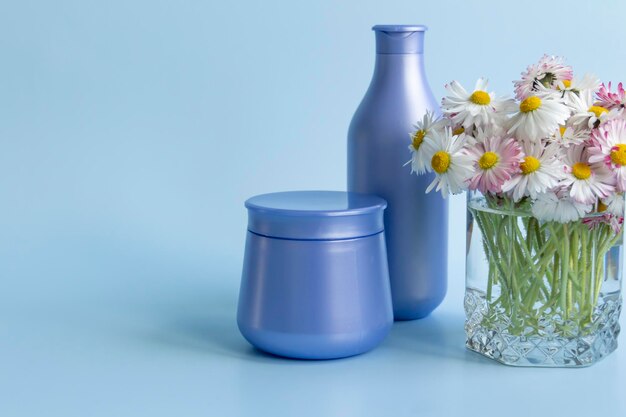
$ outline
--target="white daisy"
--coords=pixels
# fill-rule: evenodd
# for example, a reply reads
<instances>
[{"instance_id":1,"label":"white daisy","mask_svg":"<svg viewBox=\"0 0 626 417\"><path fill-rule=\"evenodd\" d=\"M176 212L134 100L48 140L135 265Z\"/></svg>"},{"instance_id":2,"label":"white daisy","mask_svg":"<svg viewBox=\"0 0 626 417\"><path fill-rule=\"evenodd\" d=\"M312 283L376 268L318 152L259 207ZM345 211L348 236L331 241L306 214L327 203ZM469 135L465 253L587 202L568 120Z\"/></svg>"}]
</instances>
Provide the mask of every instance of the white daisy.
<instances>
[{"instance_id":1,"label":"white daisy","mask_svg":"<svg viewBox=\"0 0 626 417\"><path fill-rule=\"evenodd\" d=\"M619 110L615 109L610 114L609 110L603 107L594 105L593 101L589 101L582 97L574 95L571 99L573 105L571 105L573 113L569 121L569 124L576 127L581 127L591 129L596 128L603 122L610 118L614 118L619 114Z\"/></svg>"},{"instance_id":2,"label":"white daisy","mask_svg":"<svg viewBox=\"0 0 626 417\"><path fill-rule=\"evenodd\" d=\"M502 186L502 192L510 192L514 201L518 201L527 196L534 198L539 194L544 192L556 186L563 177L563 171L562 164L556 156L559 151L559 147L554 144L544 145L540 142L533 143L529 142L523 142L523 149L525 156L520 164L520 172L515 175Z\"/></svg>"},{"instance_id":3,"label":"white daisy","mask_svg":"<svg viewBox=\"0 0 626 417\"><path fill-rule=\"evenodd\" d=\"M544 193L539 194L532 204L531 211L536 218L543 221L555 221L561 223L565 223L578 220L593 209L593 205L576 202L563 193L558 194L553 191L549 191Z\"/></svg>"},{"instance_id":4,"label":"white daisy","mask_svg":"<svg viewBox=\"0 0 626 417\"><path fill-rule=\"evenodd\" d=\"M411 173L415 172L418 174L422 174L426 172L430 164L430 156L427 155L423 148L424 139L434 129L443 129L445 121L439 118L432 112L426 111L421 121L419 121L414 125L415 131L410 134L411 138L411 143L408 148L411 152Z\"/></svg>"},{"instance_id":5,"label":"white daisy","mask_svg":"<svg viewBox=\"0 0 626 417\"><path fill-rule=\"evenodd\" d=\"M576 97L582 97L586 102L591 102L596 92L600 88L601 82L595 75L589 74L585 74L582 78L575 77L570 80L565 79L557 81L556 86L557 92L567 106L572 106Z\"/></svg>"},{"instance_id":6,"label":"white daisy","mask_svg":"<svg viewBox=\"0 0 626 417\"><path fill-rule=\"evenodd\" d=\"M570 146L566 153L563 161L565 165L565 176L561 183L568 192L570 197L577 202L588 204L594 204L599 199L606 198L614 192L615 186L615 177L602 162L593 164L589 163L585 145Z\"/></svg>"},{"instance_id":7,"label":"white daisy","mask_svg":"<svg viewBox=\"0 0 626 417\"><path fill-rule=\"evenodd\" d=\"M620 217L624 216L625 201L625 197L624 193L615 193L601 200L602 206L598 206L598 211L605 211L616 216Z\"/></svg>"},{"instance_id":8,"label":"white daisy","mask_svg":"<svg viewBox=\"0 0 626 417\"><path fill-rule=\"evenodd\" d=\"M431 157L430 167L429 171L434 171L436 176L426 190L427 193L436 187L436 191L441 191L443 197L446 198L448 194L457 194L465 189L474 169L472 159L467 153L465 146L467 139L465 133L454 137L450 128L446 127L443 132L433 130L431 134L427 136L424 144L425 150Z\"/></svg>"},{"instance_id":9,"label":"white daisy","mask_svg":"<svg viewBox=\"0 0 626 417\"><path fill-rule=\"evenodd\" d=\"M484 127L479 127L475 128L472 135L476 142L483 142L487 139L494 137L503 137L507 136L506 131L502 126L505 123L497 123Z\"/></svg>"},{"instance_id":10,"label":"white daisy","mask_svg":"<svg viewBox=\"0 0 626 417\"><path fill-rule=\"evenodd\" d=\"M487 90L488 86L488 80L481 78L476 81L474 90L469 94L457 81L453 81L444 87L450 94L442 99L442 109L445 115L451 120L454 125L459 125L468 130L474 125L478 127L485 127L493 123L499 118L513 111L514 105L512 100L502 99L496 98L493 92L489 93Z\"/></svg>"},{"instance_id":11,"label":"white daisy","mask_svg":"<svg viewBox=\"0 0 626 417\"><path fill-rule=\"evenodd\" d=\"M569 108L550 96L545 96L541 97L532 95L526 98L519 104L519 112L512 117L510 126L508 133L523 141L538 141L543 138L548 137L559 128L560 125L564 125L570 114Z\"/></svg>"},{"instance_id":12,"label":"white daisy","mask_svg":"<svg viewBox=\"0 0 626 417\"><path fill-rule=\"evenodd\" d=\"M560 126L555 133L551 138L552 141L556 143L565 148L574 145L578 145L589 139L590 135L590 130L583 128L575 128L571 126Z\"/></svg>"},{"instance_id":13,"label":"white daisy","mask_svg":"<svg viewBox=\"0 0 626 417\"><path fill-rule=\"evenodd\" d=\"M471 136L472 132L470 131L466 131L464 127L460 125L452 125L452 134L453 136L457 136L464 133L467 135L465 136ZM446 119L444 120L448 120L449 121L450 120Z\"/></svg>"}]
</instances>

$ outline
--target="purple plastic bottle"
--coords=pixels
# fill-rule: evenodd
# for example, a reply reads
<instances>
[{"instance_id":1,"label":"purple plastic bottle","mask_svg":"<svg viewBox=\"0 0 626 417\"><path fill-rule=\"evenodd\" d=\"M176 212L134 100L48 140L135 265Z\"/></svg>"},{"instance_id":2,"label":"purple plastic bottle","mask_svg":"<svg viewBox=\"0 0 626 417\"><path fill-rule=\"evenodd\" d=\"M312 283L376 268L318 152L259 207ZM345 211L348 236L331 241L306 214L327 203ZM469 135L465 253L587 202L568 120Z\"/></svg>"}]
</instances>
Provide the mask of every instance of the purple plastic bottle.
<instances>
[{"instance_id":1,"label":"purple plastic bottle","mask_svg":"<svg viewBox=\"0 0 626 417\"><path fill-rule=\"evenodd\" d=\"M409 320L425 317L439 305L445 296L447 285L447 242L448 202L438 193L425 194L425 190L433 178L431 174L418 176L410 173L410 166L405 164L410 158L409 146L414 124L429 110L438 114L439 109L426 79L423 52L425 25L378 25L373 27L376 37L376 62L372 81L351 122L348 135L348 191L380 195L389 203L385 215L385 226L394 316L395 320Z\"/></svg>"}]
</instances>

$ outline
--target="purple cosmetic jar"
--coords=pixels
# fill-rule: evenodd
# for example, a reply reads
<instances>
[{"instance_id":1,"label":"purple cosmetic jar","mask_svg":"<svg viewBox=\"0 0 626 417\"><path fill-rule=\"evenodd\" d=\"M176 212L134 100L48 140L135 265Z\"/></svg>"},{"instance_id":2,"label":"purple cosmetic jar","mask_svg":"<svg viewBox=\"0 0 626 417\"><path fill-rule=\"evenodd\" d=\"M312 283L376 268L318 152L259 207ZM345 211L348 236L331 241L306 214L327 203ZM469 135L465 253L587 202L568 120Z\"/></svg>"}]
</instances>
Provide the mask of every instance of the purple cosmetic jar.
<instances>
[{"instance_id":1,"label":"purple cosmetic jar","mask_svg":"<svg viewBox=\"0 0 626 417\"><path fill-rule=\"evenodd\" d=\"M355 355L368 351L381 343L391 328L393 317L384 232L383 213L387 203L374 195L332 191L297 191L266 194L253 197L244 203L248 211L248 227L237 317L238 326L243 336L258 349L280 356L304 359L330 359Z\"/></svg>"}]
</instances>

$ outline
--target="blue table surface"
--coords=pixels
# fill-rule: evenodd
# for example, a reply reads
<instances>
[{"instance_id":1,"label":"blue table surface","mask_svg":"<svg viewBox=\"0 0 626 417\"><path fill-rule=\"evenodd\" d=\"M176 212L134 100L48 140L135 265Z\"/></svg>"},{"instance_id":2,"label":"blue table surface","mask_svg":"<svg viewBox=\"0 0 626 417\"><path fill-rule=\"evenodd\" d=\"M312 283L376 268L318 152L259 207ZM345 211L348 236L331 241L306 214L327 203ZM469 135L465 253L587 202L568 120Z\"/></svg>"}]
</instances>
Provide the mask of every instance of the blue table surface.
<instances>
[{"instance_id":1,"label":"blue table surface","mask_svg":"<svg viewBox=\"0 0 626 417\"><path fill-rule=\"evenodd\" d=\"M626 397L623 390L626 371L626 348L620 347L617 352L594 366L582 369L538 369L505 367L464 349L461 264L453 267L449 294L444 303L428 319L397 323L381 347L362 356L330 361L301 361L278 358L253 349L239 334L235 322L240 260L213 259L211 264L193 264L183 254L168 258L155 256L155 250L125 248L125 256L120 256L115 247L81 248L61 242L38 257L38 264L21 263L22 282L11 284L11 293L0 302L0 415L5 416L295 416L506 416L580 415L623 416L626 412ZM65 281L48 277L74 277ZM27 256L14 250L14 257Z\"/></svg>"},{"instance_id":2,"label":"blue table surface","mask_svg":"<svg viewBox=\"0 0 626 417\"><path fill-rule=\"evenodd\" d=\"M465 232L464 196L451 197L449 291L446 300L431 316L420 321L397 323L383 345L366 355L334 361L310 362L281 359L255 351L238 333L235 319L246 219L244 200L259 193L294 190L341 190L345 188L346 134L351 118L372 78L375 40L370 26L382 23L427 23L425 56L428 78L438 100L445 94L444 85L455 78L469 89L478 77L488 77L497 95L512 95L512 80L545 53L567 56L578 77L590 71L606 82L623 80L626 58L621 43L626 36L626 2L546 2L371 0L288 2L283 0L247 1L4 1L0 18L0 371L0 417L316 416L508 417L555 416L626 417L626 342L621 335L618 351L593 367L582 369L516 369L494 363L464 349L463 308Z\"/></svg>"}]
</instances>

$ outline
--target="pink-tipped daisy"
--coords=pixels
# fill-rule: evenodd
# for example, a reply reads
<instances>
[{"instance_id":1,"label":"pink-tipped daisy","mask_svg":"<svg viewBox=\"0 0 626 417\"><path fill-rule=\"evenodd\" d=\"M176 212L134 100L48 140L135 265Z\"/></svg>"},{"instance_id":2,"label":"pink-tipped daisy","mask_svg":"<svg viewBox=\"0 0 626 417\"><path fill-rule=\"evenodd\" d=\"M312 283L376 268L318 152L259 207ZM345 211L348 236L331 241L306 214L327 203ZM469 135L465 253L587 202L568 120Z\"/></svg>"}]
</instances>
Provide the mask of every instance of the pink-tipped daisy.
<instances>
[{"instance_id":1,"label":"pink-tipped daisy","mask_svg":"<svg viewBox=\"0 0 626 417\"><path fill-rule=\"evenodd\" d=\"M514 201L518 201L527 196L534 198L539 194L555 187L563 177L562 163L556 158L559 151L558 145L553 144L545 145L540 142L523 142L523 151L525 155L520 165L520 169L519 173L514 174L511 179L505 182L502 187L502 191L510 194Z\"/></svg>"},{"instance_id":2,"label":"pink-tipped daisy","mask_svg":"<svg viewBox=\"0 0 626 417\"><path fill-rule=\"evenodd\" d=\"M563 159L564 164L565 178L561 181L561 185L569 192L569 196L574 200L580 203L593 204L599 199L606 198L614 192L615 188L615 177L602 162L592 164L588 161L588 157L585 145L578 145L569 147Z\"/></svg>"},{"instance_id":3,"label":"pink-tipped daisy","mask_svg":"<svg viewBox=\"0 0 626 417\"><path fill-rule=\"evenodd\" d=\"M519 172L519 165L522 160L522 152L521 148L513 138L494 137L488 137L468 148L468 153L474 162L475 174L471 177L468 188L471 190L479 190L482 194L493 193L500 193L502 190L502 186L506 181L510 180L513 174Z\"/></svg>"},{"instance_id":4,"label":"pink-tipped daisy","mask_svg":"<svg viewBox=\"0 0 626 417\"><path fill-rule=\"evenodd\" d=\"M599 90L596 95L598 101L598 105L608 109L613 109L617 108L620 109L626 107L626 93L621 82L617 86L616 92L611 92L611 82L609 82L608 85L602 84Z\"/></svg>"},{"instance_id":5,"label":"pink-tipped daisy","mask_svg":"<svg viewBox=\"0 0 626 417\"><path fill-rule=\"evenodd\" d=\"M611 215L608 219L607 223L611 228L615 234L619 234L621 232L623 225L624 221L624 217L622 216Z\"/></svg>"},{"instance_id":6,"label":"pink-tipped daisy","mask_svg":"<svg viewBox=\"0 0 626 417\"><path fill-rule=\"evenodd\" d=\"M537 64L528 66L526 71L522 73L521 80L514 81L516 97L519 100L523 100L535 92L540 84L547 88L554 88L560 81L573 79L573 71L571 67L564 64L564 59L561 57L544 55Z\"/></svg>"},{"instance_id":7,"label":"pink-tipped daisy","mask_svg":"<svg viewBox=\"0 0 626 417\"><path fill-rule=\"evenodd\" d=\"M610 213L602 213L604 214L595 215L583 218L582 223L588 226L589 229L592 230L603 224L605 224L609 226L615 234L619 234L622 228L624 219L622 216L617 216Z\"/></svg>"},{"instance_id":8,"label":"pink-tipped daisy","mask_svg":"<svg viewBox=\"0 0 626 417\"><path fill-rule=\"evenodd\" d=\"M626 191L626 121L622 119L614 119L605 123L593 131L591 137L592 145L588 150L590 163L604 163L616 177L616 189L620 192Z\"/></svg>"}]
</instances>

